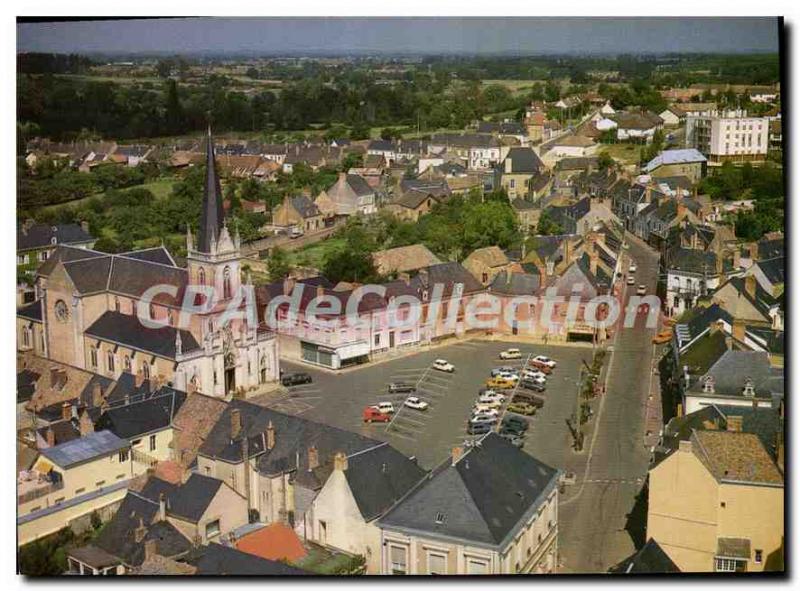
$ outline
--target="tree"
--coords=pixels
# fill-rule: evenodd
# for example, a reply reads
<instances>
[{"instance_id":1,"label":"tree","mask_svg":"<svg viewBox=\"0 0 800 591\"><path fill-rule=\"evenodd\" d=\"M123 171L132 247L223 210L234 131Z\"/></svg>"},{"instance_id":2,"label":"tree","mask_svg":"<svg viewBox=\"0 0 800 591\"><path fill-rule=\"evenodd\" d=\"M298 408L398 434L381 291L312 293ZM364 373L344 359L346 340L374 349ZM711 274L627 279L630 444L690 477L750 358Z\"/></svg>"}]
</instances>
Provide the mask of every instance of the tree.
<instances>
[{"instance_id":1,"label":"tree","mask_svg":"<svg viewBox=\"0 0 800 591\"><path fill-rule=\"evenodd\" d=\"M537 228L537 235L558 235L563 234L563 228L545 211L543 211L540 216Z\"/></svg>"},{"instance_id":2,"label":"tree","mask_svg":"<svg viewBox=\"0 0 800 591\"><path fill-rule=\"evenodd\" d=\"M614 160L607 151L603 151L598 155L597 164L599 170L604 171L614 166L615 162Z\"/></svg>"},{"instance_id":3,"label":"tree","mask_svg":"<svg viewBox=\"0 0 800 591\"><path fill-rule=\"evenodd\" d=\"M282 249L276 246L271 252L267 264L268 274L270 281L275 282L283 279L288 276L292 268L287 253Z\"/></svg>"}]
</instances>

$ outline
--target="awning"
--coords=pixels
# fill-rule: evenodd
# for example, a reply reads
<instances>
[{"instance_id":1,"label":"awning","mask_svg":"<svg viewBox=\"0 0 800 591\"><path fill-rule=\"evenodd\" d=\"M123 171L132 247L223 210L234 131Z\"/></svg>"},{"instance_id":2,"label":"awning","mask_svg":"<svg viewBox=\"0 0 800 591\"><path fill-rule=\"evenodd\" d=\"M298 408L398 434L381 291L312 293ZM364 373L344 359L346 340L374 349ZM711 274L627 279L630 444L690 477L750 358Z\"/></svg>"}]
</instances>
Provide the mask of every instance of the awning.
<instances>
[{"instance_id":1,"label":"awning","mask_svg":"<svg viewBox=\"0 0 800 591\"><path fill-rule=\"evenodd\" d=\"M355 357L365 356L369 354L370 350L369 344L366 342L359 342L340 347L335 350L336 353L341 360L349 359Z\"/></svg>"}]
</instances>

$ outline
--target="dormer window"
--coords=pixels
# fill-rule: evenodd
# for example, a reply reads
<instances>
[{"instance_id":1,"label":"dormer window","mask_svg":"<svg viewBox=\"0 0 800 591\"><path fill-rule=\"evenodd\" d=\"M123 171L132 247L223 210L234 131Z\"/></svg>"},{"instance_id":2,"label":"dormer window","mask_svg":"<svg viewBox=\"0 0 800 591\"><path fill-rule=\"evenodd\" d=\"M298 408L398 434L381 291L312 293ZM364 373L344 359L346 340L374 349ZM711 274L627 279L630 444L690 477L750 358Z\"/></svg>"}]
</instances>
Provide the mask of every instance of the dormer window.
<instances>
[{"instance_id":1,"label":"dormer window","mask_svg":"<svg viewBox=\"0 0 800 591\"><path fill-rule=\"evenodd\" d=\"M444 523L446 519L446 515L442 512L437 512L435 516L435 523L438 524L442 524Z\"/></svg>"},{"instance_id":2,"label":"dormer window","mask_svg":"<svg viewBox=\"0 0 800 591\"><path fill-rule=\"evenodd\" d=\"M754 382L750 377L746 378L743 390L743 395L747 397L755 397Z\"/></svg>"},{"instance_id":3,"label":"dormer window","mask_svg":"<svg viewBox=\"0 0 800 591\"><path fill-rule=\"evenodd\" d=\"M715 389L715 381L713 376L709 375L703 379L703 389L702 387L704 393L714 393Z\"/></svg>"}]
</instances>

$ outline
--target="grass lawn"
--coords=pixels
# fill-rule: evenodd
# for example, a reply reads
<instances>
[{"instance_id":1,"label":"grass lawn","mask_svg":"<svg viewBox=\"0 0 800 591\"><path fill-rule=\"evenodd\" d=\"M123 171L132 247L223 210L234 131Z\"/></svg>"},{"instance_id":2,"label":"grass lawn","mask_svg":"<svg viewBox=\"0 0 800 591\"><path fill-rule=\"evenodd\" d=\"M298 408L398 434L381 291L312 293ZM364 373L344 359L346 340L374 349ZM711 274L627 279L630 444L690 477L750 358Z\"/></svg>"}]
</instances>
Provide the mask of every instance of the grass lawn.
<instances>
[{"instance_id":1,"label":"grass lawn","mask_svg":"<svg viewBox=\"0 0 800 591\"><path fill-rule=\"evenodd\" d=\"M172 188L178 179L172 176L160 178L148 183L131 187L120 190L123 191L142 188L151 191L156 199L160 199L168 197L171 193ZM41 208L44 211L53 211L62 208L77 208L96 198L104 199L105 193L98 193L84 198L64 203L45 206Z\"/></svg>"},{"instance_id":2,"label":"grass lawn","mask_svg":"<svg viewBox=\"0 0 800 591\"><path fill-rule=\"evenodd\" d=\"M598 148L598 155L603 152L607 152L610 156L624 164L638 164L641 156L641 149L645 146L638 144L629 144L622 143L618 144L606 144Z\"/></svg>"},{"instance_id":3,"label":"grass lawn","mask_svg":"<svg viewBox=\"0 0 800 591\"><path fill-rule=\"evenodd\" d=\"M530 89L534 84L538 83L545 84L546 80L509 80L487 79L481 81L483 86L496 85L503 86L514 93L518 93Z\"/></svg>"},{"instance_id":4,"label":"grass lawn","mask_svg":"<svg viewBox=\"0 0 800 591\"><path fill-rule=\"evenodd\" d=\"M346 238L337 238L331 237L309 246L293 251L287 253L292 265L304 266L308 266L316 268L321 268L329 254L344 249L346 244Z\"/></svg>"}]
</instances>

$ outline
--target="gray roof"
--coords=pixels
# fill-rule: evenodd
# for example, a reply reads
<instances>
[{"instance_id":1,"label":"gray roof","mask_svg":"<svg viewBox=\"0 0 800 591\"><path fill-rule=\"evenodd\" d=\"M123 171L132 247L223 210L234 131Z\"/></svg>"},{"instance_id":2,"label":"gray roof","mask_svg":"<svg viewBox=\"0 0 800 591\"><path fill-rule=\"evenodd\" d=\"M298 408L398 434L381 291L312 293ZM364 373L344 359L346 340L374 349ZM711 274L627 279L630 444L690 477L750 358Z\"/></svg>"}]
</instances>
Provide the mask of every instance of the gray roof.
<instances>
[{"instance_id":1,"label":"gray roof","mask_svg":"<svg viewBox=\"0 0 800 591\"><path fill-rule=\"evenodd\" d=\"M177 353L176 348L176 335L180 334L183 352L188 352L201 348L194 336L188 331L169 326L165 326L158 328L148 328L143 325L137 316L114 311L106 311L90 326L85 331L86 335L130 347L134 349L150 353L169 359L174 359Z\"/></svg>"},{"instance_id":2,"label":"gray roof","mask_svg":"<svg viewBox=\"0 0 800 591\"><path fill-rule=\"evenodd\" d=\"M624 562L619 569L614 569L617 574L650 574L673 573L681 572L678 567L655 540L651 538L634 556Z\"/></svg>"},{"instance_id":3,"label":"gray roof","mask_svg":"<svg viewBox=\"0 0 800 591\"><path fill-rule=\"evenodd\" d=\"M122 253L119 255L129 258L159 263L164 265L175 266L175 261L164 246L156 247Z\"/></svg>"},{"instance_id":4,"label":"gray roof","mask_svg":"<svg viewBox=\"0 0 800 591\"><path fill-rule=\"evenodd\" d=\"M27 228L20 226L17 230L17 250L22 251L51 246L55 244L80 244L90 242L95 239L78 224L60 224L56 225L40 224L34 224Z\"/></svg>"},{"instance_id":5,"label":"gray roof","mask_svg":"<svg viewBox=\"0 0 800 591\"><path fill-rule=\"evenodd\" d=\"M543 169L544 165L538 156L531 148L523 147L511 147L505 159L511 161L511 174L526 173L534 174ZM505 171L505 167L501 170Z\"/></svg>"},{"instance_id":6,"label":"gray roof","mask_svg":"<svg viewBox=\"0 0 800 591\"><path fill-rule=\"evenodd\" d=\"M63 444L43 449L41 453L52 462L64 469L99 458L129 447L129 442L119 437L110 431L98 431L76 440L69 441Z\"/></svg>"},{"instance_id":7,"label":"gray roof","mask_svg":"<svg viewBox=\"0 0 800 591\"><path fill-rule=\"evenodd\" d=\"M455 538L477 544L494 547L500 546L518 527L521 521L539 506L556 486L558 471L518 449L495 433L491 433L478 445L470 449L453 465L449 459L438 468L383 517L379 521L381 528L411 530L433 537Z\"/></svg>"},{"instance_id":8,"label":"gray roof","mask_svg":"<svg viewBox=\"0 0 800 591\"><path fill-rule=\"evenodd\" d=\"M196 575L280 576L291 575L307 575L311 573L302 569L288 565L282 562L270 560L240 551L232 547L214 543L196 549L185 561L196 567Z\"/></svg>"},{"instance_id":9,"label":"gray roof","mask_svg":"<svg viewBox=\"0 0 800 591\"><path fill-rule=\"evenodd\" d=\"M113 432L121 438L130 439L169 427L175 414L176 414L186 397L185 392L164 388L160 393L144 400L132 401L130 403L112 407L102 414L95 426L99 429L107 429Z\"/></svg>"},{"instance_id":10,"label":"gray roof","mask_svg":"<svg viewBox=\"0 0 800 591\"><path fill-rule=\"evenodd\" d=\"M698 249L684 248L679 246L668 251L665 256L667 269L669 270L685 272L703 275L704 273L710 277L717 275L717 255L711 251L703 251Z\"/></svg>"},{"instance_id":11,"label":"gray roof","mask_svg":"<svg viewBox=\"0 0 800 591\"><path fill-rule=\"evenodd\" d=\"M345 473L346 478L364 520L369 521L381 515L398 500L427 473L414 462L386 443L384 443L367 450L353 454L348 459L348 467Z\"/></svg>"},{"instance_id":12,"label":"gray roof","mask_svg":"<svg viewBox=\"0 0 800 591\"><path fill-rule=\"evenodd\" d=\"M291 202L293 207L300 215L304 219L321 215L320 211L314 202L308 197L304 195L292 197Z\"/></svg>"},{"instance_id":13,"label":"gray roof","mask_svg":"<svg viewBox=\"0 0 800 591\"><path fill-rule=\"evenodd\" d=\"M721 537L717 539L717 547L716 556L730 558L737 558L749 560L751 556L751 543L749 539L743 538Z\"/></svg>"},{"instance_id":14,"label":"gray roof","mask_svg":"<svg viewBox=\"0 0 800 591\"><path fill-rule=\"evenodd\" d=\"M17 316L19 317L38 322L42 322L42 300L38 299L31 303L17 309Z\"/></svg>"},{"instance_id":15,"label":"gray roof","mask_svg":"<svg viewBox=\"0 0 800 591\"><path fill-rule=\"evenodd\" d=\"M774 285L784 283L785 279L785 258L782 257L762 260L755 263L761 270L769 282Z\"/></svg>"},{"instance_id":16,"label":"gray roof","mask_svg":"<svg viewBox=\"0 0 800 591\"><path fill-rule=\"evenodd\" d=\"M538 274L526 273L511 273L506 271L502 271L495 276L490 286L490 292L507 295L533 295L538 293L541 283L541 279Z\"/></svg>"},{"instance_id":17,"label":"gray roof","mask_svg":"<svg viewBox=\"0 0 800 591\"><path fill-rule=\"evenodd\" d=\"M186 482L169 490L166 495L168 513L195 523L201 518L224 483L220 480L199 474L193 473Z\"/></svg>"},{"instance_id":18,"label":"gray roof","mask_svg":"<svg viewBox=\"0 0 800 591\"><path fill-rule=\"evenodd\" d=\"M784 380L782 368L771 368L768 354L764 352L728 350L713 364L705 375L714 377L714 395L730 397L744 397L743 390L746 379L753 380L755 395L760 398L771 398L773 394L784 394ZM691 389L696 392L702 389L704 375Z\"/></svg>"},{"instance_id":19,"label":"gray roof","mask_svg":"<svg viewBox=\"0 0 800 591\"><path fill-rule=\"evenodd\" d=\"M201 213L200 225L196 245L198 251L204 253L210 253L212 247L218 239L223 226L224 214L222 199L222 193L219 178L217 174L214 152L214 145L210 127L206 143L206 174Z\"/></svg>"}]
</instances>

